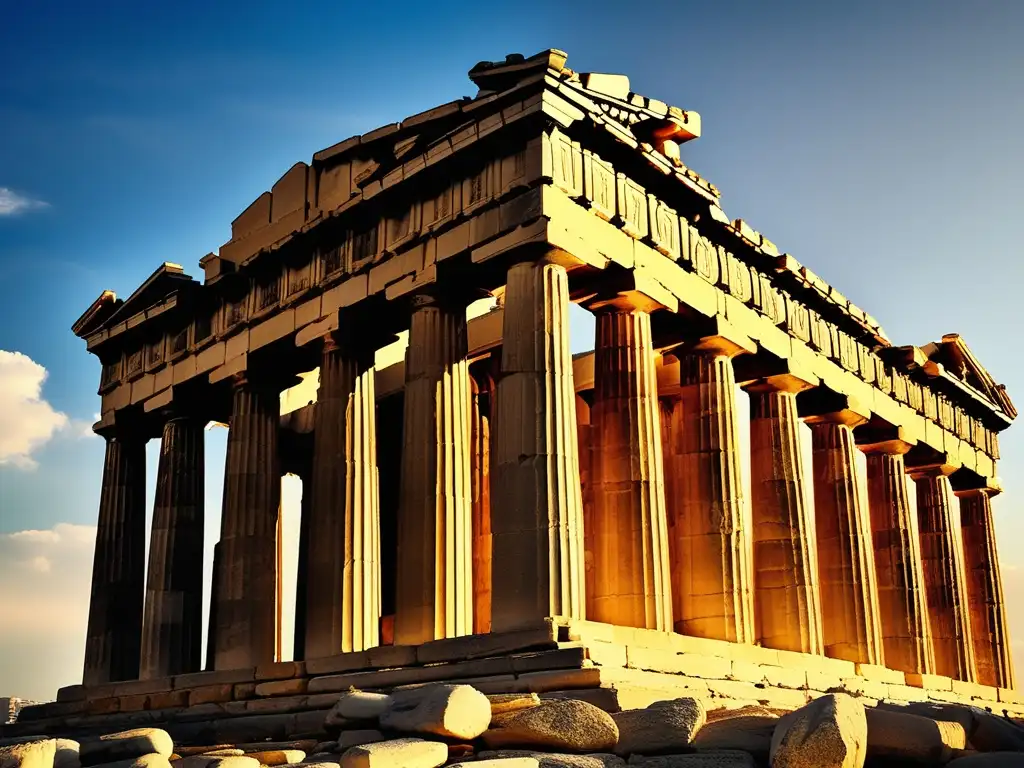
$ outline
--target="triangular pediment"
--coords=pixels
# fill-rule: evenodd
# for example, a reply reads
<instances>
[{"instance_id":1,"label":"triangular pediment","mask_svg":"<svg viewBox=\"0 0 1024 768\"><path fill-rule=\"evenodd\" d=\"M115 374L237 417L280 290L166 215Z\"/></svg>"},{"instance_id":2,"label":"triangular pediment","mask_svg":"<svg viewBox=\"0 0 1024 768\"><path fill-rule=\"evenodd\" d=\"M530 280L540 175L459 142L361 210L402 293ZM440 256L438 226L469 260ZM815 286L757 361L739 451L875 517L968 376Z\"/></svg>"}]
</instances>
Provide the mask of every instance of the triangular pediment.
<instances>
[{"instance_id":1,"label":"triangular pediment","mask_svg":"<svg viewBox=\"0 0 1024 768\"><path fill-rule=\"evenodd\" d=\"M942 341L929 344L921 348L930 362L941 365L945 372L979 393L996 406L1011 419L1016 417L1017 412L1005 390L1005 386L997 383L983 366L964 341L958 334L948 334L943 336Z\"/></svg>"},{"instance_id":2,"label":"triangular pediment","mask_svg":"<svg viewBox=\"0 0 1024 768\"><path fill-rule=\"evenodd\" d=\"M104 324L108 324L124 320L146 310L186 284L195 283L192 278L184 273L183 268L179 265L165 262L130 295L111 316L107 318Z\"/></svg>"},{"instance_id":3,"label":"triangular pediment","mask_svg":"<svg viewBox=\"0 0 1024 768\"><path fill-rule=\"evenodd\" d=\"M80 338L84 338L103 325L118 309L124 302L118 299L113 291L105 290L90 306L72 326L73 333Z\"/></svg>"}]
</instances>

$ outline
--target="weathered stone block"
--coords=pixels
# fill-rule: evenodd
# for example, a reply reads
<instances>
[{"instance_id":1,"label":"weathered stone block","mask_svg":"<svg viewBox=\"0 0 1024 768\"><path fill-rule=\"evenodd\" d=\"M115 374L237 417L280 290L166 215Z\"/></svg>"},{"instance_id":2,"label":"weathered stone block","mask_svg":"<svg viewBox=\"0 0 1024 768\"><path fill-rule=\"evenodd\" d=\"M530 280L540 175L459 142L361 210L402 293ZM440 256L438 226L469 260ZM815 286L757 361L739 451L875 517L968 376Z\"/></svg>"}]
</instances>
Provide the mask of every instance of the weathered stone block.
<instances>
[{"instance_id":1,"label":"weathered stone block","mask_svg":"<svg viewBox=\"0 0 1024 768\"><path fill-rule=\"evenodd\" d=\"M277 680L260 683L256 684L255 691L256 695L262 697L292 695L297 695L305 693L308 685L308 680L304 678L295 678L297 679Z\"/></svg>"}]
</instances>

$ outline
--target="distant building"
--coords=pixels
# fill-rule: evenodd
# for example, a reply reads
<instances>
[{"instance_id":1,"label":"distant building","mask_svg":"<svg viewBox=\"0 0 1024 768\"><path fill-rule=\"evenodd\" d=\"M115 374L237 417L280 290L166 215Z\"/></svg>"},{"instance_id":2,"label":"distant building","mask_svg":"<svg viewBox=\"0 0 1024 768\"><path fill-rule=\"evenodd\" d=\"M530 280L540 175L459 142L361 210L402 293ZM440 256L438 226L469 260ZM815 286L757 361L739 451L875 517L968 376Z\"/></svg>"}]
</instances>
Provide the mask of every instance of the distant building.
<instances>
[{"instance_id":1,"label":"distant building","mask_svg":"<svg viewBox=\"0 0 1024 768\"><path fill-rule=\"evenodd\" d=\"M13 722L17 720L17 716L23 707L38 703L30 700L14 697L0 697L0 724Z\"/></svg>"}]
</instances>

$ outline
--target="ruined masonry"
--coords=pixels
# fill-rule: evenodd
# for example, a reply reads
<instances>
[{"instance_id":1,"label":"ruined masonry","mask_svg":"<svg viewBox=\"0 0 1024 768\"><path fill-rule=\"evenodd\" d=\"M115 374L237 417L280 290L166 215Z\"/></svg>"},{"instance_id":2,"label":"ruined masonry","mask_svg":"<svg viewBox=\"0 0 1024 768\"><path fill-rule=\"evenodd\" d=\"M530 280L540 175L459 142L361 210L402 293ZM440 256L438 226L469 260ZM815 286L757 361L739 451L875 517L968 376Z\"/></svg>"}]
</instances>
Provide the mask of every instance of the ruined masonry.
<instances>
[{"instance_id":1,"label":"ruined masonry","mask_svg":"<svg viewBox=\"0 0 1024 768\"><path fill-rule=\"evenodd\" d=\"M73 327L101 363L102 419L93 427L106 441L83 684L63 688L54 703L24 709L21 726L36 734L160 723L176 736L196 723L222 722L215 738L241 737L247 721L280 717L279 736L310 730L349 686L375 691L430 681L468 682L486 693L570 691L611 710L684 694L795 708L831 690L879 701L951 700L1021 714L1024 702L1015 692L993 524L998 435L1017 416L1013 404L955 333L921 346L894 346L874 319L743 221L725 216L717 188L684 164L682 145L700 136L700 116L632 92L626 76L573 72L556 50L476 65L469 73L478 93L334 145L295 165L233 222L231 240L201 260L202 282L165 263L124 301L105 291ZM303 480L294 661L280 661L280 478L290 472ZM220 537L212 563L203 563L204 432L210 421L229 427ZM145 444L162 440L150 551L144 552ZM596 349L573 358L569 345L570 302L596 315ZM208 653L201 657L203 569L213 569ZM737 410L750 404L749 441ZM744 498L743 462L751 468L750 498Z\"/></svg>"}]
</instances>

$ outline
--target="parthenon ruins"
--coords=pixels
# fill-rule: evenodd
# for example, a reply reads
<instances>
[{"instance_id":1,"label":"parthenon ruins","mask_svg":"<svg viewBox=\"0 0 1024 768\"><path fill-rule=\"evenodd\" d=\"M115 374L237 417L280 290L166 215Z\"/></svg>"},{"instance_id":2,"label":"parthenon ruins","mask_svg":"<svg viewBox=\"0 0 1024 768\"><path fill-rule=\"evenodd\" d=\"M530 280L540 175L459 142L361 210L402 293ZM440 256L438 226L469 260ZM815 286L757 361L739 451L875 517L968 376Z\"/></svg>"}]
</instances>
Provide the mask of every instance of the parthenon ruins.
<instances>
[{"instance_id":1,"label":"parthenon ruins","mask_svg":"<svg viewBox=\"0 0 1024 768\"><path fill-rule=\"evenodd\" d=\"M633 93L625 75L574 73L560 51L473 66L476 94L336 144L295 165L233 220L229 242L200 260L202 281L167 262L124 301L105 291L73 327L102 365L100 433L106 444L83 684L60 700L73 702L136 692L184 690L246 670L281 669L279 513L282 474L298 474L303 484L292 676L312 693L317 673L402 668L431 659L422 649L459 638L520 637L547 625L551 642L590 642L584 666L607 665L593 649L609 638L735 659L743 647L781 667L836 670L845 687L881 680L894 691L945 691L979 701L1016 701L992 513L999 434L1017 415L1011 402L956 333L920 346L895 346L872 317L741 219L726 217L717 188L685 164L684 144L701 136L700 115ZM203 563L204 427L212 421L229 427L220 538L213 563ZM145 553L145 444L161 438L150 552ZM595 349L573 356L569 344L570 302L596 316ZM207 655L202 655L203 568L213 571ZM373 663L375 652L402 648L413 655ZM529 674L512 664L509 686ZM648 671L653 661L618 665Z\"/></svg>"}]
</instances>

